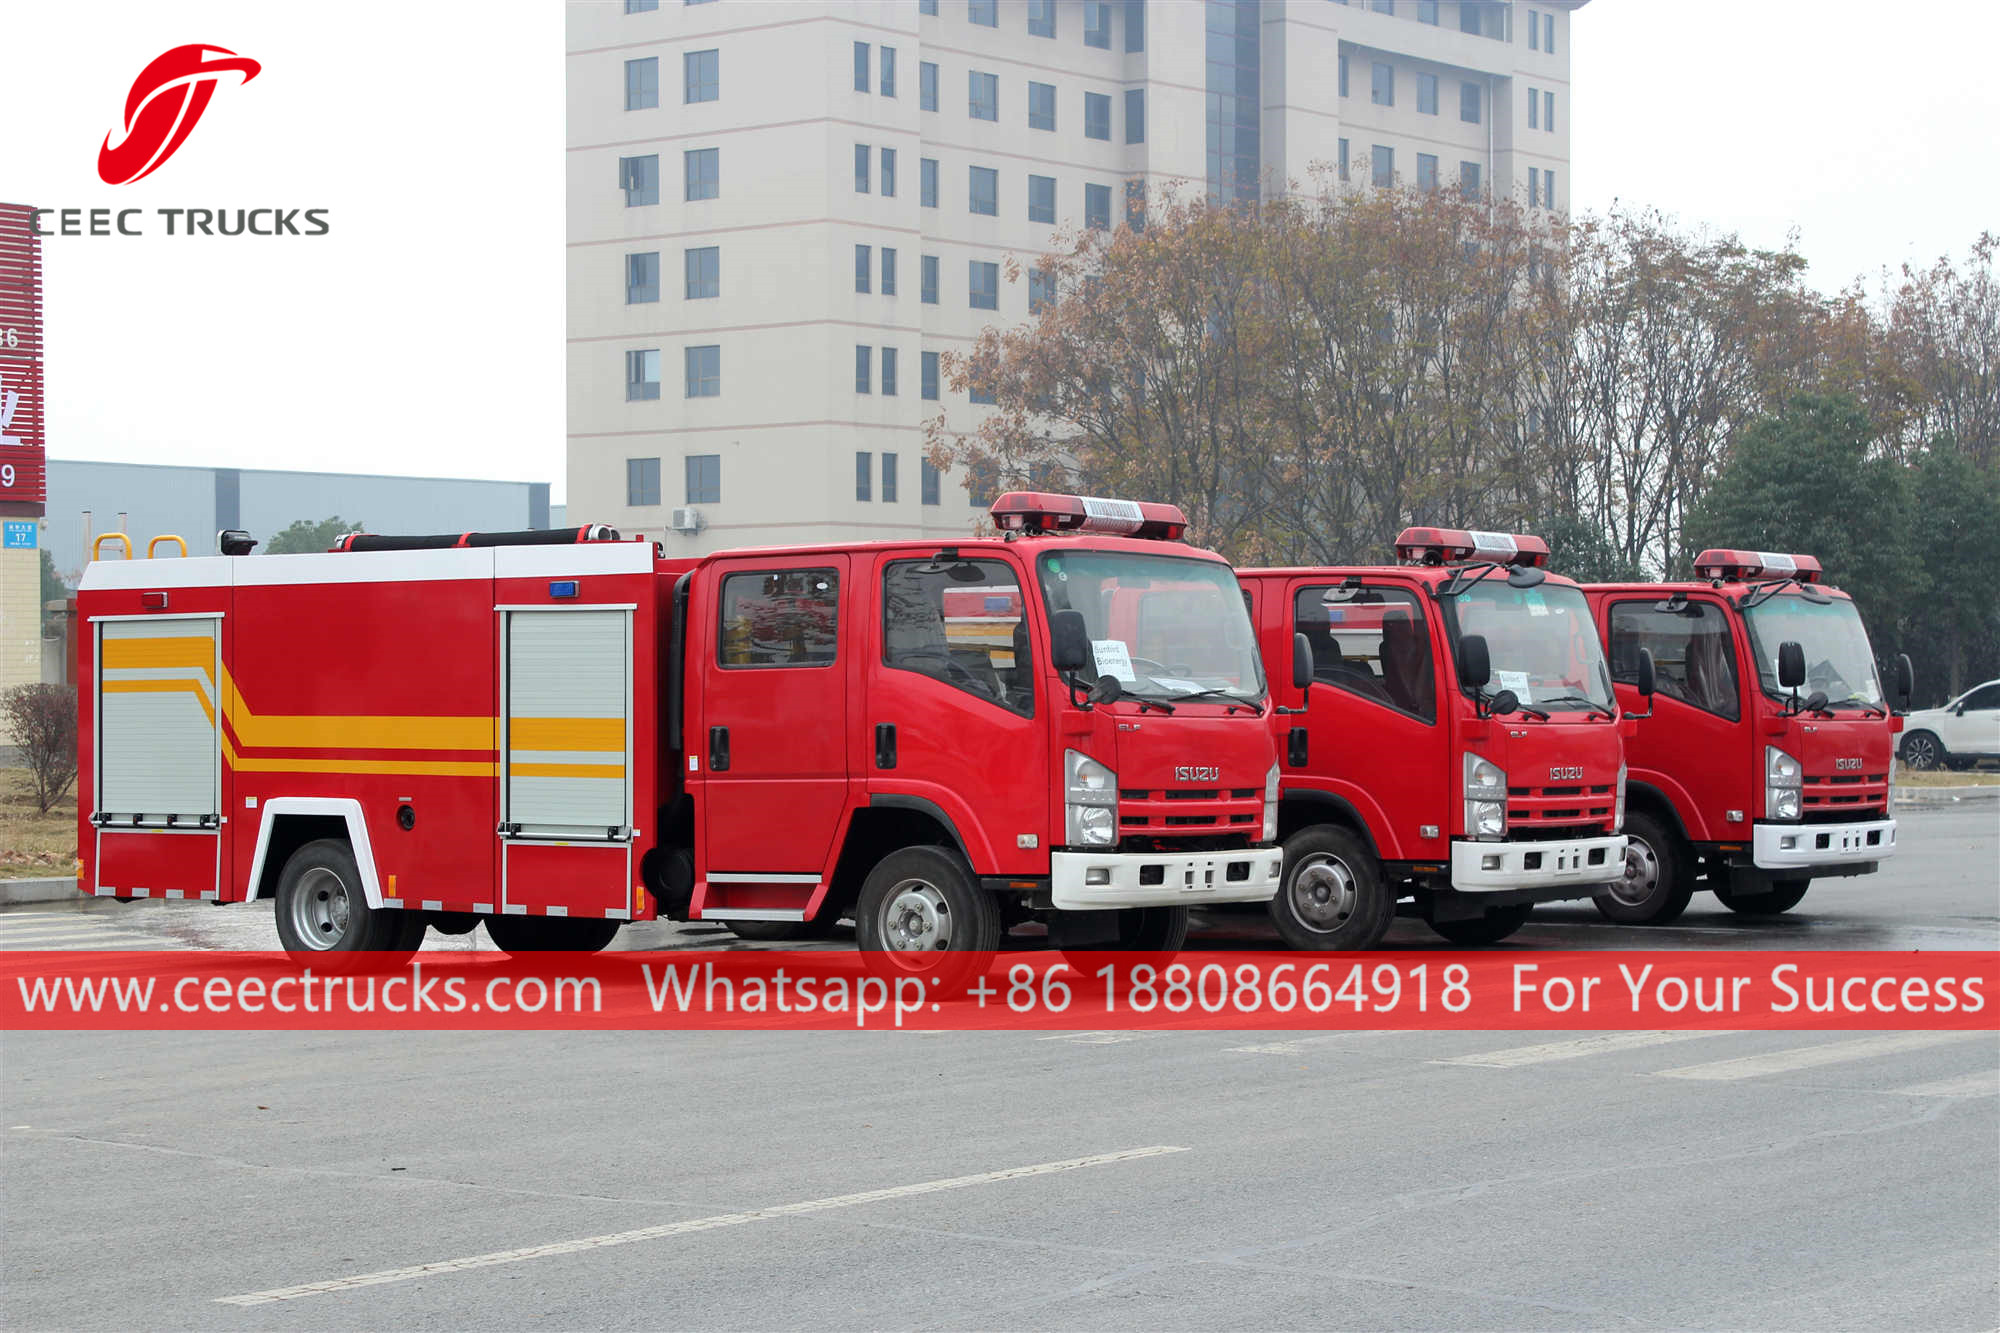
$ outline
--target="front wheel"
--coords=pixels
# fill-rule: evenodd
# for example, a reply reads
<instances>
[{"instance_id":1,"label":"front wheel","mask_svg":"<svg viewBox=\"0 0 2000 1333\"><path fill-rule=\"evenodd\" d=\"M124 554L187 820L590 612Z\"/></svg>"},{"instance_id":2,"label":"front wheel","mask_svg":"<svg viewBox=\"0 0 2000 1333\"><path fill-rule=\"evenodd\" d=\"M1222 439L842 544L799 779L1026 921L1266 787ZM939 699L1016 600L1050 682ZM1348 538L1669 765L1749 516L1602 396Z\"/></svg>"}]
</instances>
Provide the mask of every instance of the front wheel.
<instances>
[{"instance_id":1,"label":"front wheel","mask_svg":"<svg viewBox=\"0 0 2000 1333\"><path fill-rule=\"evenodd\" d=\"M1386 885L1380 864L1363 840L1352 830L1334 825L1318 825L1298 831L1284 843L1281 887L1267 909L1280 935L1292 948L1313 951L1367 950L1377 946L1394 920L1395 898Z\"/></svg>"},{"instance_id":2,"label":"front wheel","mask_svg":"<svg viewBox=\"0 0 2000 1333\"><path fill-rule=\"evenodd\" d=\"M1622 924L1666 924L1678 918L1687 907L1694 890L1693 864L1687 849L1663 822L1646 813L1630 813L1624 824L1627 846L1623 878L1604 885L1593 899L1599 913L1607 919Z\"/></svg>"},{"instance_id":3,"label":"front wheel","mask_svg":"<svg viewBox=\"0 0 2000 1333\"><path fill-rule=\"evenodd\" d=\"M1718 887L1714 891L1719 901L1735 913L1746 915L1775 915L1787 912L1802 900L1810 886L1810 879L1774 883L1767 892L1752 894L1739 893L1725 887Z\"/></svg>"},{"instance_id":4,"label":"front wheel","mask_svg":"<svg viewBox=\"0 0 2000 1333\"><path fill-rule=\"evenodd\" d=\"M1515 933L1526 923L1532 912L1531 903L1513 906L1490 908L1479 918L1429 922L1431 928L1441 937L1454 944L1464 946L1484 946L1498 943Z\"/></svg>"},{"instance_id":5,"label":"front wheel","mask_svg":"<svg viewBox=\"0 0 2000 1333\"><path fill-rule=\"evenodd\" d=\"M291 855L282 872L275 900L277 930L283 948L294 960L330 963L329 955L368 954L396 963L416 952L424 936L424 914L369 906L352 850L344 840L322 839L304 845Z\"/></svg>"},{"instance_id":6,"label":"front wheel","mask_svg":"<svg viewBox=\"0 0 2000 1333\"><path fill-rule=\"evenodd\" d=\"M1117 913L1117 937L1113 940L1063 948L1064 956L1086 956L1100 952L1114 952L1135 955L1129 962L1147 961L1158 967L1166 966L1185 946L1190 928L1190 912L1187 908L1167 907L1121 909Z\"/></svg>"},{"instance_id":7,"label":"front wheel","mask_svg":"<svg viewBox=\"0 0 2000 1333\"><path fill-rule=\"evenodd\" d=\"M949 989L982 973L1001 943L1001 920L997 902L979 886L960 855L941 847L919 846L894 851L877 863L863 884L854 910L857 942L871 971L890 978L930 977L940 989Z\"/></svg>"},{"instance_id":8,"label":"front wheel","mask_svg":"<svg viewBox=\"0 0 2000 1333\"><path fill-rule=\"evenodd\" d=\"M1936 770L1945 761L1946 752L1941 742L1933 733L1926 731L1915 731L1905 737L1902 747L1902 764L1913 773Z\"/></svg>"},{"instance_id":9,"label":"front wheel","mask_svg":"<svg viewBox=\"0 0 2000 1333\"><path fill-rule=\"evenodd\" d=\"M497 947L512 955L542 952L594 953L602 950L612 942L622 924L619 920L517 915L495 915L485 918L488 935Z\"/></svg>"}]
</instances>

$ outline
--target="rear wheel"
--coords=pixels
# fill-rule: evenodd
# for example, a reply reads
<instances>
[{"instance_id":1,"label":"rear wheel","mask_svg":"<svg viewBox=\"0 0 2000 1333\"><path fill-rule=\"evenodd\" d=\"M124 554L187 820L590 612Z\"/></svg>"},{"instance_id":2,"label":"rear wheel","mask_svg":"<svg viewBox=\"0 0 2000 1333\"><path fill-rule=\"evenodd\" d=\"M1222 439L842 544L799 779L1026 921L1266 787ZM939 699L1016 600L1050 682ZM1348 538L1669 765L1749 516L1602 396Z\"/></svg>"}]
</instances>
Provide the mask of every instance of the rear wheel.
<instances>
[{"instance_id":1,"label":"rear wheel","mask_svg":"<svg viewBox=\"0 0 2000 1333\"><path fill-rule=\"evenodd\" d=\"M1363 950L1377 946L1394 920L1395 899L1386 886L1379 862L1356 832L1336 825L1318 825L1299 831L1285 842L1282 885L1267 909L1280 935L1291 948L1314 951Z\"/></svg>"},{"instance_id":2,"label":"rear wheel","mask_svg":"<svg viewBox=\"0 0 2000 1333\"><path fill-rule=\"evenodd\" d=\"M486 918L487 931L494 944L507 953L516 955L539 952L567 952L592 953L600 951L613 941L622 923L618 920L518 915L495 915Z\"/></svg>"},{"instance_id":3,"label":"rear wheel","mask_svg":"<svg viewBox=\"0 0 2000 1333\"><path fill-rule=\"evenodd\" d=\"M1488 909L1482 917L1448 921L1433 921L1429 923L1436 933L1451 943L1464 946L1479 946L1495 944L1516 933L1532 914L1532 904L1518 905Z\"/></svg>"},{"instance_id":4,"label":"rear wheel","mask_svg":"<svg viewBox=\"0 0 2000 1333\"><path fill-rule=\"evenodd\" d=\"M1810 879L1775 883L1768 892L1749 894L1739 893L1723 886L1715 890L1716 897L1727 907L1738 914L1751 915L1773 915L1787 912L1801 901L1810 887Z\"/></svg>"},{"instance_id":5,"label":"rear wheel","mask_svg":"<svg viewBox=\"0 0 2000 1333\"><path fill-rule=\"evenodd\" d=\"M1661 820L1647 813L1635 812L1626 817L1627 850L1623 878L1604 885L1593 899L1598 910L1606 919L1624 924L1666 924L1678 918L1686 908L1694 892L1694 868L1687 848Z\"/></svg>"},{"instance_id":6,"label":"rear wheel","mask_svg":"<svg viewBox=\"0 0 2000 1333\"><path fill-rule=\"evenodd\" d=\"M1945 761L1946 752L1940 740L1930 731L1915 731L1905 737L1902 746L1902 763L1907 769L1918 772L1934 770Z\"/></svg>"},{"instance_id":7,"label":"rear wheel","mask_svg":"<svg viewBox=\"0 0 2000 1333\"><path fill-rule=\"evenodd\" d=\"M980 888L960 856L939 846L918 846L895 851L878 862L863 884L855 909L857 944L871 970L888 977L933 977L942 989L972 978L983 971L1001 942L1001 919L997 903Z\"/></svg>"},{"instance_id":8,"label":"rear wheel","mask_svg":"<svg viewBox=\"0 0 2000 1333\"><path fill-rule=\"evenodd\" d=\"M381 956L383 962L399 961L415 952L423 937L425 925L423 914L369 906L355 859L346 841L322 838L297 849L284 865L275 900L276 922L282 947L296 960L333 961L329 955L366 954Z\"/></svg>"}]
</instances>

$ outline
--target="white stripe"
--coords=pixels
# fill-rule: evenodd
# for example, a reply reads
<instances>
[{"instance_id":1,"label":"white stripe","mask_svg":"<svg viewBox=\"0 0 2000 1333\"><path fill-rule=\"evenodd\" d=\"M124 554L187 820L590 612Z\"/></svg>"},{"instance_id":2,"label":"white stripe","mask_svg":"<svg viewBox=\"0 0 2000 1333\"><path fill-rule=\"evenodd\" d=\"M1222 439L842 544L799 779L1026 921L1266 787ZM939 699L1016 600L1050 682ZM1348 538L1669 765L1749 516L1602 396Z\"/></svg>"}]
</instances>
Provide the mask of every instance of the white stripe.
<instances>
[{"instance_id":1,"label":"white stripe","mask_svg":"<svg viewBox=\"0 0 2000 1333\"><path fill-rule=\"evenodd\" d=\"M1272 1055L1289 1055L1319 1046L1355 1038L1373 1038L1394 1035L1401 1030L1356 1030L1264 1044L1225 1048L1225 1053L1248 1053Z\"/></svg>"},{"instance_id":2,"label":"white stripe","mask_svg":"<svg viewBox=\"0 0 2000 1333\"><path fill-rule=\"evenodd\" d=\"M1428 1062L1435 1064L1504 1068L1512 1068L1666 1044L1690 1039L1728 1034L1710 1031L1634 1031L1601 1033L1570 1040L1497 1050Z\"/></svg>"},{"instance_id":3,"label":"white stripe","mask_svg":"<svg viewBox=\"0 0 2000 1333\"><path fill-rule=\"evenodd\" d=\"M1992 1034L1977 1032L1922 1032L1884 1034L1846 1041L1823 1044L1661 1071L1659 1077L1708 1081L1732 1081L1792 1072L1825 1065L1861 1060L1981 1038L1991 1040Z\"/></svg>"},{"instance_id":4,"label":"white stripe","mask_svg":"<svg viewBox=\"0 0 2000 1333\"><path fill-rule=\"evenodd\" d=\"M1940 1080L1889 1090L1893 1095L1946 1098L1960 1098L2000 1096L2000 1071L1991 1071L1953 1079Z\"/></svg>"},{"instance_id":5,"label":"white stripe","mask_svg":"<svg viewBox=\"0 0 2000 1333\"><path fill-rule=\"evenodd\" d=\"M504 1264L640 1242L766 1220L899 1198L1187 1151L1184 1147L1159 1145L900 1186L683 1221L634 1230L357 1275L320 1282L218 1298L219 1303L249 1306Z\"/></svg>"},{"instance_id":6,"label":"white stripe","mask_svg":"<svg viewBox=\"0 0 2000 1333\"><path fill-rule=\"evenodd\" d=\"M0 942L10 946L29 941L80 940L99 939L111 936L142 938L141 934L112 926L87 926L65 927L11 928L0 932Z\"/></svg>"}]
</instances>

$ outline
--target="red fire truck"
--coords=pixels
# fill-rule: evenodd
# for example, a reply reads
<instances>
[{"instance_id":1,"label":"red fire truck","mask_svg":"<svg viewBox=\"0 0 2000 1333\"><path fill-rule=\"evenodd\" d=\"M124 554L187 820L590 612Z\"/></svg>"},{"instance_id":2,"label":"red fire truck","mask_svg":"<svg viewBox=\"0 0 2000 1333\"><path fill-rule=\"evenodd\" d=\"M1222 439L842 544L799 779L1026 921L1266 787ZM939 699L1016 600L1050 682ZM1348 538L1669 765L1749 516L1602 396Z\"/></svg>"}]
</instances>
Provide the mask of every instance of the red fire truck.
<instances>
[{"instance_id":1,"label":"red fire truck","mask_svg":"<svg viewBox=\"0 0 2000 1333\"><path fill-rule=\"evenodd\" d=\"M1604 916L1626 923L1668 922L1679 916L1698 887L1711 890L1734 912L1783 913L1800 902L1814 878L1869 873L1895 852L1896 828L1889 807L1894 737L1903 724L1886 704L1868 637L1850 596L1824 583L1820 562L1814 556L1711 549L1696 557L1696 582L1595 584L1586 589L1621 692L1631 689L1644 653L1657 665L1657 705L1628 746L1632 874L1596 899ZM1897 661L1898 706L1906 709L1913 684L1910 660Z\"/></svg>"},{"instance_id":2,"label":"red fire truck","mask_svg":"<svg viewBox=\"0 0 2000 1333\"><path fill-rule=\"evenodd\" d=\"M1401 907L1456 944L1495 943L1519 929L1537 901L1592 897L1600 884L1624 874L1622 732L1611 682L1583 593L1574 582L1547 574L1548 547L1536 537L1412 527L1396 538L1397 566L1239 570L1269 662L1304 640L1310 660L1271 718L1283 760L1279 830L1285 853L1284 881L1269 910L1282 936L1296 948L1361 949L1377 945Z\"/></svg>"},{"instance_id":3,"label":"red fire truck","mask_svg":"<svg viewBox=\"0 0 2000 1333\"><path fill-rule=\"evenodd\" d=\"M504 950L603 948L624 922L664 917L723 921L746 933L799 933L853 916L861 946L905 967L963 966L1031 917L1065 947L1178 948L1191 904L1267 900L1278 885L1277 772L1258 648L1228 563L1182 542L1186 519L1171 506L1012 492L992 506L999 539L771 548L676 560L606 530L413 538L352 536L328 554L257 556L243 534L225 533L218 557L94 561L82 585L81 888L102 896L275 901L279 934L288 951L412 951L426 932L485 929ZM1199 662L1179 653L1188 634L1204 645Z\"/></svg>"}]
</instances>

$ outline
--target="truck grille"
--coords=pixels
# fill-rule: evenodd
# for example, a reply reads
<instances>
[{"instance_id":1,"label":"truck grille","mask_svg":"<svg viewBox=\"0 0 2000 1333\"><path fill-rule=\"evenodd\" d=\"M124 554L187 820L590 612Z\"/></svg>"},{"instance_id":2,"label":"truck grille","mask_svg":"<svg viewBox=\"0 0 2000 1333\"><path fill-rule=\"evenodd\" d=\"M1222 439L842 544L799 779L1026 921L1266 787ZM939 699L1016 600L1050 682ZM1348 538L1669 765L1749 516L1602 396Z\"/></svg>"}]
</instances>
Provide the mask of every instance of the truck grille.
<instances>
[{"instance_id":1,"label":"truck grille","mask_svg":"<svg viewBox=\"0 0 2000 1333\"><path fill-rule=\"evenodd\" d=\"M1535 838L1566 836L1592 836L1602 833L1614 814L1615 790L1612 784L1595 785L1521 786L1508 788L1507 814L1509 836Z\"/></svg>"},{"instance_id":2,"label":"truck grille","mask_svg":"<svg viewBox=\"0 0 2000 1333\"><path fill-rule=\"evenodd\" d=\"M1263 812L1263 789L1179 789L1121 789L1118 809L1121 834L1145 834L1173 838L1232 833L1254 837L1261 828Z\"/></svg>"},{"instance_id":3,"label":"truck grille","mask_svg":"<svg viewBox=\"0 0 2000 1333\"><path fill-rule=\"evenodd\" d=\"M1888 796L1888 773L1873 774L1852 773L1832 774L1807 774L1803 784L1803 823L1847 822L1887 816Z\"/></svg>"}]
</instances>

